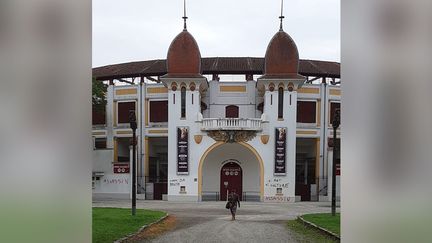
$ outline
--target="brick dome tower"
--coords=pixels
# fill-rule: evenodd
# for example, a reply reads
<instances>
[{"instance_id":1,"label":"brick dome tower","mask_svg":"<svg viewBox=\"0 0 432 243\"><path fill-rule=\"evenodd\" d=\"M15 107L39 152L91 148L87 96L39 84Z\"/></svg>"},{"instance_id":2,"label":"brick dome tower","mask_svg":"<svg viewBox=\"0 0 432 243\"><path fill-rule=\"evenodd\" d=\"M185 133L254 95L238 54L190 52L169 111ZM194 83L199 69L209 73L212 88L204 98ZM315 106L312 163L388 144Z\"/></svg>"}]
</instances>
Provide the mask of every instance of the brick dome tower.
<instances>
[{"instance_id":1,"label":"brick dome tower","mask_svg":"<svg viewBox=\"0 0 432 243\"><path fill-rule=\"evenodd\" d=\"M297 47L295 43L291 37L287 33L280 29L273 37L268 45L265 56L265 66L264 75L262 78L280 78L292 79L305 78L298 74L299 60L299 56Z\"/></svg>"},{"instance_id":2,"label":"brick dome tower","mask_svg":"<svg viewBox=\"0 0 432 243\"><path fill-rule=\"evenodd\" d=\"M167 59L167 73L166 77L187 77L191 78L196 77L201 77L201 57L199 48L197 43L192 35L185 29L181 33L176 36L172 42L168 50Z\"/></svg>"}]
</instances>

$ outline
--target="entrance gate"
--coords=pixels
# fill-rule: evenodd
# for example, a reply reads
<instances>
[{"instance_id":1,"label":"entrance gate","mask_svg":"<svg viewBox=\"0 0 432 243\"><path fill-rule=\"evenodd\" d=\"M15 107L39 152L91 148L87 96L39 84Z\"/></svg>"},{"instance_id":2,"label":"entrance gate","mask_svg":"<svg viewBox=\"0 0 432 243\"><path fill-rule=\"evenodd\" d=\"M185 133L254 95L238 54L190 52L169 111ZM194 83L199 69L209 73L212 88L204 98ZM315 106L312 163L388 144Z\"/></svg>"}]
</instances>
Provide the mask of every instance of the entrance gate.
<instances>
[{"instance_id":1,"label":"entrance gate","mask_svg":"<svg viewBox=\"0 0 432 243\"><path fill-rule=\"evenodd\" d=\"M227 200L227 191L229 194L232 190L236 190L236 192L239 196L241 201L242 199L242 170L239 164L238 164L234 162L230 162L226 164L221 168L220 181L220 199L223 201Z\"/></svg>"}]
</instances>

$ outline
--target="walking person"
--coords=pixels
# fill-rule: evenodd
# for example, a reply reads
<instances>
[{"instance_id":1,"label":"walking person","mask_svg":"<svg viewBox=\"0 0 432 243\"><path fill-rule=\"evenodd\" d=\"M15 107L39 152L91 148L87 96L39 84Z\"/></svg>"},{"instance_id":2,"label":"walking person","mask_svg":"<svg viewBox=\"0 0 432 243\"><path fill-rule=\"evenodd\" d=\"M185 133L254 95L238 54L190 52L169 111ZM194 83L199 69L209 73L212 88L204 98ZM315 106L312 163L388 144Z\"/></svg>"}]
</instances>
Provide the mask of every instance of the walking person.
<instances>
[{"instance_id":1,"label":"walking person","mask_svg":"<svg viewBox=\"0 0 432 243\"><path fill-rule=\"evenodd\" d=\"M232 216L232 220L235 220L235 216L237 208L237 203L239 208L240 206L239 195L237 194L235 189L234 188L228 196L228 198L229 208Z\"/></svg>"}]
</instances>

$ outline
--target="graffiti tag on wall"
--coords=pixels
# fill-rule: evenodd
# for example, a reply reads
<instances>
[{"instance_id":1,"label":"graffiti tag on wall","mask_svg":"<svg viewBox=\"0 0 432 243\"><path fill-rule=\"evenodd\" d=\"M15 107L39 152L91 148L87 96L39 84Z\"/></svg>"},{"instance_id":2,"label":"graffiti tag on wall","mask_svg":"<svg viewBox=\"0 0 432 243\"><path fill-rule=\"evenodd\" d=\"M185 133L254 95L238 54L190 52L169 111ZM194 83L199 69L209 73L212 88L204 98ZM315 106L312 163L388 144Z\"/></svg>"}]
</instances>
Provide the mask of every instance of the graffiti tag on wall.
<instances>
[{"instance_id":1,"label":"graffiti tag on wall","mask_svg":"<svg viewBox=\"0 0 432 243\"><path fill-rule=\"evenodd\" d=\"M108 184L129 184L129 180L127 179L105 179L104 178L103 183Z\"/></svg>"},{"instance_id":2,"label":"graffiti tag on wall","mask_svg":"<svg viewBox=\"0 0 432 243\"><path fill-rule=\"evenodd\" d=\"M282 180L282 179L275 178L273 179L268 180L265 184L266 187L281 188L288 188L289 183L284 183Z\"/></svg>"},{"instance_id":3,"label":"graffiti tag on wall","mask_svg":"<svg viewBox=\"0 0 432 243\"><path fill-rule=\"evenodd\" d=\"M170 179L169 182L169 186L178 186L181 184L179 183L185 182L185 179L183 178L177 178L173 179Z\"/></svg>"},{"instance_id":4,"label":"graffiti tag on wall","mask_svg":"<svg viewBox=\"0 0 432 243\"><path fill-rule=\"evenodd\" d=\"M264 199L264 201L269 202L290 202L291 200L291 198L290 197L278 196L265 196Z\"/></svg>"}]
</instances>

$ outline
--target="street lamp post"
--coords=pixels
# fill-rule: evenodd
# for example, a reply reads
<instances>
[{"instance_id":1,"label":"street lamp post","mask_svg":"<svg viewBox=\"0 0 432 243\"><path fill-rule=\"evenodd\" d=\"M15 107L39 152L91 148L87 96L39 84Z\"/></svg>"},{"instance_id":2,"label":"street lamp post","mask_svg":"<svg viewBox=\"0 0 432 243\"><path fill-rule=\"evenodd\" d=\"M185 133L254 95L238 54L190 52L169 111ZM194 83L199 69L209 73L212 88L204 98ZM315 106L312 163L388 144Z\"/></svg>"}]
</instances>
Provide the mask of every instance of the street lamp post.
<instances>
[{"instance_id":1,"label":"street lamp post","mask_svg":"<svg viewBox=\"0 0 432 243\"><path fill-rule=\"evenodd\" d=\"M332 216L335 216L336 212L336 158L337 144L336 140L337 128L339 127L340 123L340 109L336 109L334 115L333 122L332 120L333 134L333 155L332 174Z\"/></svg>"},{"instance_id":2,"label":"street lamp post","mask_svg":"<svg viewBox=\"0 0 432 243\"><path fill-rule=\"evenodd\" d=\"M132 135L132 172L131 170L132 176L132 215L136 215L136 155L136 133L137 125L135 111L133 111L133 110L129 112L129 116L130 126L132 130L133 134Z\"/></svg>"}]
</instances>

